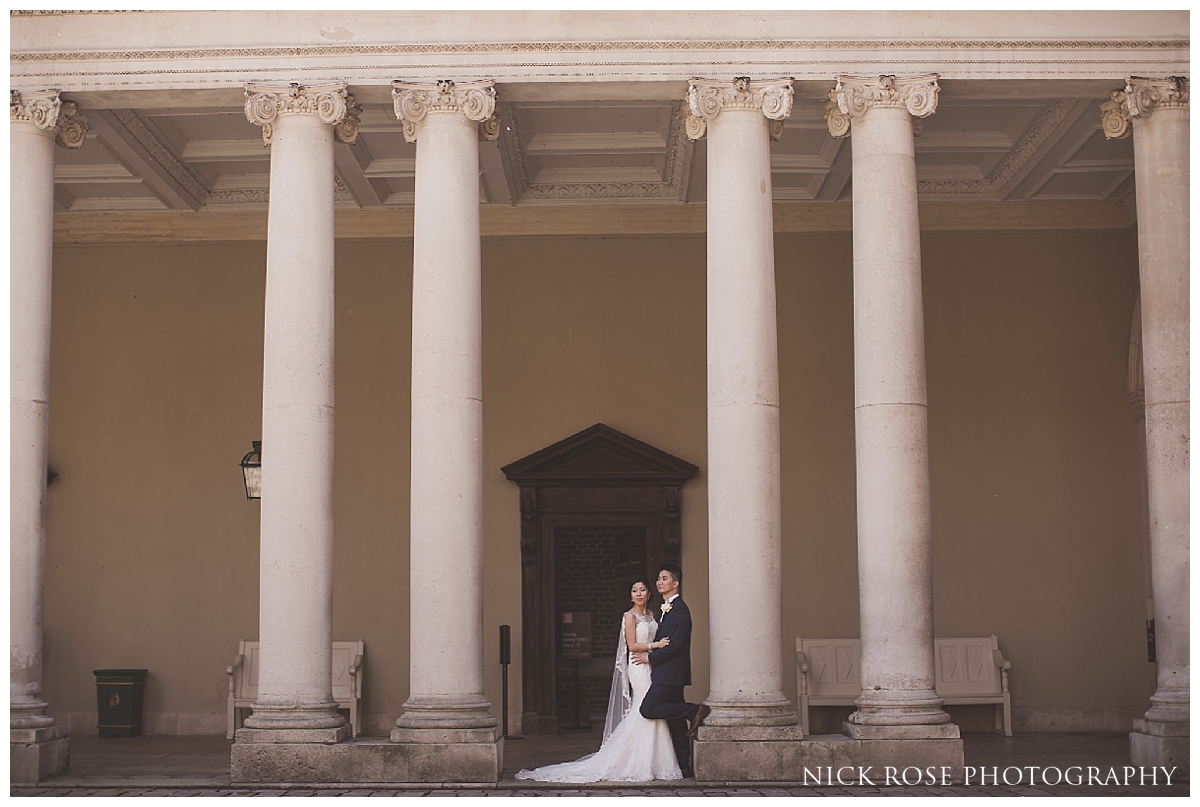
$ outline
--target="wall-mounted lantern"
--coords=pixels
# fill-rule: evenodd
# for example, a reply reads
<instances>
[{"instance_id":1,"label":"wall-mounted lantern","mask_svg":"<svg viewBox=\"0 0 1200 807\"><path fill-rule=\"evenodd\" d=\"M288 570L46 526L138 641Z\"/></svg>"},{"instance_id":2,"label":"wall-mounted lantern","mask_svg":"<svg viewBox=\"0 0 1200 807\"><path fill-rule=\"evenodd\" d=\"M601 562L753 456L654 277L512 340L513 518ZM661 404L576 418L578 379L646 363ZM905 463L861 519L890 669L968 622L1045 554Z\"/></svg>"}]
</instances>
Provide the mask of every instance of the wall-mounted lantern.
<instances>
[{"instance_id":1,"label":"wall-mounted lantern","mask_svg":"<svg viewBox=\"0 0 1200 807\"><path fill-rule=\"evenodd\" d=\"M248 500L261 499L261 441L252 441L252 450L243 457L240 463L243 473L246 496Z\"/></svg>"}]
</instances>

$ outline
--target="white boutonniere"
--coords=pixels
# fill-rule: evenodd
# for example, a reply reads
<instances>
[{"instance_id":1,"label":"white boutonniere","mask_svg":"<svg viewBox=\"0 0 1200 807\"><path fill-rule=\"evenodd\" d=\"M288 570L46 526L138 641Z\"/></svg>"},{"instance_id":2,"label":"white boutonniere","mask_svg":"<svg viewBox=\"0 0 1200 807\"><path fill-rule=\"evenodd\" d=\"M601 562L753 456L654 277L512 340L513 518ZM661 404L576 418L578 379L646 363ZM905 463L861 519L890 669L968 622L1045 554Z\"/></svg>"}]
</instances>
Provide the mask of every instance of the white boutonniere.
<instances>
[{"instance_id":1,"label":"white boutonniere","mask_svg":"<svg viewBox=\"0 0 1200 807\"><path fill-rule=\"evenodd\" d=\"M672 610L672 605L668 602L664 602L661 606L661 613L664 615L668 613Z\"/></svg>"}]
</instances>

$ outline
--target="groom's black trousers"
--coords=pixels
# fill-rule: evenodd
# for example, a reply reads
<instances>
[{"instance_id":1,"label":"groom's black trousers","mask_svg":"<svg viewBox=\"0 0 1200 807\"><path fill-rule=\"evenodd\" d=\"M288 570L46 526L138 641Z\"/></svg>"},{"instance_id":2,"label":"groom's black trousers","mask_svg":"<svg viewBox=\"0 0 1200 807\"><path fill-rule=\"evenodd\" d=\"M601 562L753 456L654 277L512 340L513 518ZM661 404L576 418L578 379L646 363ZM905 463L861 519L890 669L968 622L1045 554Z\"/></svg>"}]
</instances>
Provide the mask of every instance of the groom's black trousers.
<instances>
[{"instance_id":1,"label":"groom's black trousers","mask_svg":"<svg viewBox=\"0 0 1200 807\"><path fill-rule=\"evenodd\" d=\"M697 704L689 704L684 701L684 685L657 684L652 682L641 703L640 712L644 718L653 720L660 719L667 721L678 761L681 768L690 768L690 745L686 736L688 722L695 717L699 707Z\"/></svg>"}]
</instances>

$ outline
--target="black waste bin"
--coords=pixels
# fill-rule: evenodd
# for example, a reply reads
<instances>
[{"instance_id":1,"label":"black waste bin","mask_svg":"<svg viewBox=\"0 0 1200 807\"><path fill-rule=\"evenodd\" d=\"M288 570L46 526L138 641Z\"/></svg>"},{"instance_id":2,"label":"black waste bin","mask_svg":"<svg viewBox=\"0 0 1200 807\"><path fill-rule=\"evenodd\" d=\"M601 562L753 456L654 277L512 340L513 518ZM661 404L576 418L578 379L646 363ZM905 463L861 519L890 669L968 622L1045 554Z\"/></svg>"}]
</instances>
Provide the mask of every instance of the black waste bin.
<instances>
[{"instance_id":1,"label":"black waste bin","mask_svg":"<svg viewBox=\"0 0 1200 807\"><path fill-rule=\"evenodd\" d=\"M102 669L93 671L96 677L99 737L128 737L141 735L144 686L147 669Z\"/></svg>"}]
</instances>

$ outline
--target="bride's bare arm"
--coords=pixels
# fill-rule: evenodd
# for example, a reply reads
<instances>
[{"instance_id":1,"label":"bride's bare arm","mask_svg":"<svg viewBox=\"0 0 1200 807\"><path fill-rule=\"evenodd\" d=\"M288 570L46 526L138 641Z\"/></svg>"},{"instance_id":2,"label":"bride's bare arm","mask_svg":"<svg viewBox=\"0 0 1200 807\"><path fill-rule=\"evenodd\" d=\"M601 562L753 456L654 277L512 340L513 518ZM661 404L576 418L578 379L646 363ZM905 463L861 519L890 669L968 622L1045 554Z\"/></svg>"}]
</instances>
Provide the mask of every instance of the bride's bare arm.
<instances>
[{"instance_id":1,"label":"bride's bare arm","mask_svg":"<svg viewBox=\"0 0 1200 807\"><path fill-rule=\"evenodd\" d=\"M632 612L626 612L624 616L624 632L627 645L630 652L643 652L664 647L669 644L669 637L658 641L647 643L642 643L636 642L636 627L637 621Z\"/></svg>"}]
</instances>

